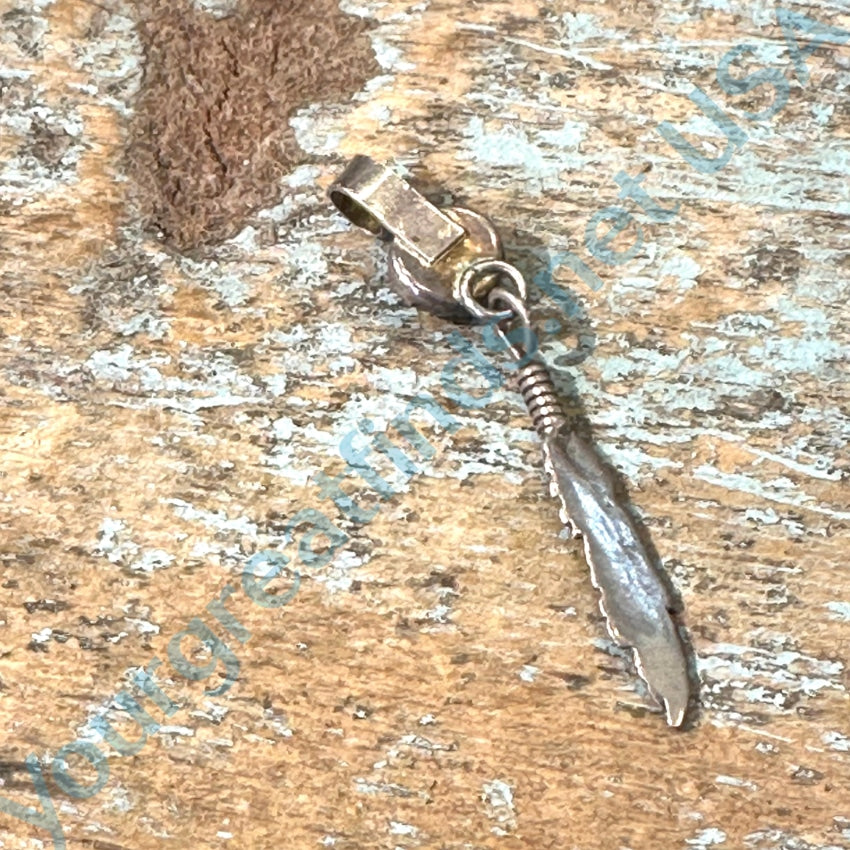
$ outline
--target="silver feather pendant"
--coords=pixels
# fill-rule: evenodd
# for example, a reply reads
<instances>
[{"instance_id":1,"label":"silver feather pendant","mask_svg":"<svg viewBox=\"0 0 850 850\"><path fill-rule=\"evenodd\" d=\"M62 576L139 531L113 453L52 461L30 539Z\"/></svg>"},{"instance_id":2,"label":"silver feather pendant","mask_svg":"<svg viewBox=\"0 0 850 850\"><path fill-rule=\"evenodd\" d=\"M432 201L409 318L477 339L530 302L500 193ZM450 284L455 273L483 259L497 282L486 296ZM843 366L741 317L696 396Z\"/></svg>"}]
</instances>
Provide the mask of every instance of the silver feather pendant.
<instances>
[{"instance_id":1,"label":"silver feather pendant","mask_svg":"<svg viewBox=\"0 0 850 850\"><path fill-rule=\"evenodd\" d=\"M532 357L537 345L529 314L527 283L517 268L503 261L501 240L492 222L478 212L459 207L437 208L388 167L358 154L329 189L330 199L349 220L390 243L388 282L406 303L458 324L491 324L516 363L519 387L543 443L545 467L549 475L551 494L560 500L562 519L573 534L582 538L593 584L600 591L600 607L613 640L633 650L637 670L661 705L671 726L682 725L689 700L689 680L686 656L671 612L672 600L626 506L618 494L612 472L602 463L590 443L568 426L547 368Z\"/></svg>"},{"instance_id":2,"label":"silver feather pendant","mask_svg":"<svg viewBox=\"0 0 850 850\"><path fill-rule=\"evenodd\" d=\"M687 662L676 624L671 615L673 600L656 569L632 517L619 495L613 474L602 462L590 443L569 426L562 413L550 376L542 363L532 362L519 371L519 387L543 443L544 465L550 481L550 494L560 500L562 520L573 536L582 538L593 584L600 592L600 608L611 636L619 645L633 649L636 668L652 694L664 708L668 724L679 727L684 720L690 693Z\"/></svg>"}]
</instances>

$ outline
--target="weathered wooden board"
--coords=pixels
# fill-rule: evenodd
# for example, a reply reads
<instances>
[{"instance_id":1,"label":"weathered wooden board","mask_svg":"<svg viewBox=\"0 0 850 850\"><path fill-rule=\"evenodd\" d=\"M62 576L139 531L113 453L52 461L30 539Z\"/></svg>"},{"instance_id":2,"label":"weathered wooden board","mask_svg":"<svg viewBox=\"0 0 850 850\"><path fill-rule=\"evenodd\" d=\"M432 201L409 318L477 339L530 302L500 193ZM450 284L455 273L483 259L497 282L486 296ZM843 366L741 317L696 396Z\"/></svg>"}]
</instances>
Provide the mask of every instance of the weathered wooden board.
<instances>
[{"instance_id":1,"label":"weathered wooden board","mask_svg":"<svg viewBox=\"0 0 850 850\"><path fill-rule=\"evenodd\" d=\"M24 811L51 801L69 848L372 847L803 850L850 847L850 574L848 235L850 152L850 13L841 2L792 3L784 21L803 49L815 36L828 42L796 63L768 0L401 2L397 0L144 0L2 0L0 399L0 848L62 847L57 823ZM686 732L669 732L605 634L579 544L560 538L557 510L543 492L539 447L515 394L460 364L452 329L402 306L381 282L383 250L341 221L323 194L348 157L360 151L399 162L427 192L484 210L503 227L509 252L536 284L536 316L551 320L543 350L608 456L631 483L631 496L682 596L700 680L700 706ZM425 391L461 424L454 432L413 417L435 450L407 481L379 467L397 492L385 501L346 468L338 447L365 418L403 446L390 421ZM280 575L274 586L292 596L283 608L262 607L244 590L243 571L254 555L275 549L297 560L286 533L293 517L312 508L347 538L328 565ZM161 728L135 747L138 725L120 722L114 696L155 659L166 702L137 697ZM200 643L178 637L196 617L220 637L216 671L200 682L185 677L207 658ZM608 244L585 235L596 211L619 205L624 232ZM686 160L659 128L666 121L696 147ZM93 730L102 715L127 737L107 745ZM765 84L748 93L729 82L763 69ZM723 112L705 115L689 96L696 86ZM712 173L693 164L722 156L732 137L729 161ZM723 76L722 58L742 44L753 45ZM490 401L474 408L451 399L459 389ZM229 585L233 624L213 605ZM330 489L320 476L339 480L358 510Z\"/></svg>"}]
</instances>

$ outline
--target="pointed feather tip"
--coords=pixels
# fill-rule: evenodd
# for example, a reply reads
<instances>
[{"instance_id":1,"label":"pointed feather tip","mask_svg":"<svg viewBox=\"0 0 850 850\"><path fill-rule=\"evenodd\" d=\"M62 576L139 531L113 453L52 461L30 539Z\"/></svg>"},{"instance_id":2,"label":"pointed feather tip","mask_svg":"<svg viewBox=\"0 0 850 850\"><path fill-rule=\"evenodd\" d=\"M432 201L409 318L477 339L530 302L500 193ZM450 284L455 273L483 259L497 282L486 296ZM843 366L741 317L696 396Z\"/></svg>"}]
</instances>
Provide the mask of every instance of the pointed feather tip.
<instances>
[{"instance_id":1,"label":"pointed feather tip","mask_svg":"<svg viewBox=\"0 0 850 850\"><path fill-rule=\"evenodd\" d=\"M667 723L670 727L677 728L681 727L684 721L688 705L688 696L686 693L683 700L680 695L677 695L678 699L662 698L662 701L666 717Z\"/></svg>"},{"instance_id":2,"label":"pointed feather tip","mask_svg":"<svg viewBox=\"0 0 850 850\"><path fill-rule=\"evenodd\" d=\"M663 710L669 726L675 728L681 727L685 719L690 700L690 685L685 657L682 646L674 631L662 630L660 634L644 641L640 647L633 647L637 671L647 685L652 696Z\"/></svg>"}]
</instances>

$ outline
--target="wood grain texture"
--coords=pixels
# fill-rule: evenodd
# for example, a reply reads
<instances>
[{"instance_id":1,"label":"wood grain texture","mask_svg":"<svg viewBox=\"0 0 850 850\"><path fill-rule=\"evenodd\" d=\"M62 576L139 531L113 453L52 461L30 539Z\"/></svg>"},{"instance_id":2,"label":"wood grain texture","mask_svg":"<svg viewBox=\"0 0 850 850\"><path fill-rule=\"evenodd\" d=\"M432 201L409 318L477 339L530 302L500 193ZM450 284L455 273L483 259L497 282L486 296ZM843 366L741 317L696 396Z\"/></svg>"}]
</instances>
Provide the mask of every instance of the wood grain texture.
<instances>
[{"instance_id":1,"label":"wood grain texture","mask_svg":"<svg viewBox=\"0 0 850 850\"><path fill-rule=\"evenodd\" d=\"M810 79L801 84L768 0L401 2L397 0L343 0L327 19L367 40L348 85L258 107L288 117L286 168L236 170L227 192L238 196L240 172L262 205L242 204L238 234L223 241L205 233L212 203L203 180L180 181L185 162L157 162L169 180L147 181L128 160L152 86L140 7L120 0L1 0L0 267L0 848L51 847L50 833L10 814L9 804L38 805L25 758L36 756L70 848L98 848L509 848L804 850L850 847L850 499L847 283L850 45L825 46L806 59ZM490 401L472 409L452 401L444 370L458 355L452 328L403 307L381 282L383 250L342 222L323 194L348 157L359 151L400 163L426 192L483 210L501 225L510 254L536 283L535 316L553 321L542 349L603 450L630 482L631 496L683 600L700 680L700 708L687 732L671 733L648 704L625 658L607 641L579 544L559 538L558 510L543 491L541 453L516 394L460 366L457 385ZM101 715L132 741L139 728L120 721L114 697L152 658L162 660L158 682L179 707L169 718L148 699L143 706L164 726L131 756L101 743L109 779L87 800L63 794L50 764ZM435 450L407 481L379 467L398 492L386 501L345 468L338 446L364 418L402 445L390 421L426 391L459 423L454 432L414 417ZM268 549L297 555L287 538L289 520L305 509L320 511L348 538L327 567L306 570L292 602L277 611L257 606L240 586L247 559ZM168 644L197 616L218 633L238 660L238 676L188 682L175 668ZM697 85L748 135L725 167L711 175L691 168L657 130L671 121L710 158L722 154L727 140L687 97ZM715 79L720 59L738 43L755 46L735 75L772 65L790 80L788 104L768 121L746 117L771 106L771 86L730 96ZM598 210L621 203L634 217L612 248L627 251L640 224L644 241L630 262L611 267L589 255L584 228ZM179 206L193 250L182 252L148 225L154 184L185 187ZM251 20L252 0L194 0L191 20ZM850 30L846 4L813 0L791 8L824 24ZM620 198L619 173L638 176L670 220ZM322 491L320 475L335 476L369 521L353 522ZM236 589L225 605L252 635L242 644L207 609L229 584ZM589 263L602 285L594 291L569 268L567 250ZM96 779L87 764L70 757L67 772L85 786ZM235 75L257 72L240 56Z\"/></svg>"}]
</instances>

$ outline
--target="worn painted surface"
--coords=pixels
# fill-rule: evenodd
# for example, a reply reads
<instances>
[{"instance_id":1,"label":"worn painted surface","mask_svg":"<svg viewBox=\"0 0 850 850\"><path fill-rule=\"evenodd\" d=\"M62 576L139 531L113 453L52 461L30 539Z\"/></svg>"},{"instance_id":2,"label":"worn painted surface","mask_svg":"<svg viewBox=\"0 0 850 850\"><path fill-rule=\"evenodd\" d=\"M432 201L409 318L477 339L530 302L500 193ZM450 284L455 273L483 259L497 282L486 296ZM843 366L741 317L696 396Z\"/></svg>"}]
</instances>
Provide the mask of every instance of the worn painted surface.
<instances>
[{"instance_id":1,"label":"worn painted surface","mask_svg":"<svg viewBox=\"0 0 850 850\"><path fill-rule=\"evenodd\" d=\"M765 850L850 847L850 641L847 256L850 46L825 48L807 60L810 80L799 83L769 2L389 2L345 0L322 23L358 34L352 80L292 89L294 102L257 105L288 118L286 155L265 169L235 170L230 199L246 180L237 235L206 233L217 186L159 160L172 185L128 162L156 83L143 18L156 4L2 0L0 423L0 799L37 805L25 757L37 756L70 847L370 847L743 848ZM537 315L560 322L543 347L611 460L629 479L632 497L683 599L701 684L700 709L687 733L669 733L605 637L579 544L558 538L560 521L542 486L540 452L515 395L503 386L481 410L451 402L440 376L456 354L448 328L403 307L380 282L382 250L341 222L323 192L350 154L394 158L426 188L485 210L502 225L511 256L548 289L547 258L575 250L603 282L593 291L561 261L553 279L574 294L570 318L553 299L540 297ZM365 417L382 430L421 391L429 391L462 425L453 433L416 418L436 452L385 502L354 477L343 485L371 521L357 525L320 494L316 476L344 473L338 444ZM162 686L180 707L170 718L144 703L164 727L132 756L110 755L107 785L89 800L69 798L51 778L50 760L106 711L133 671L159 657ZM285 609L261 609L239 589L241 569L255 552L284 548L287 521L305 507L324 511L350 539L327 568L310 571ZM252 634L244 644L217 626L241 665L226 694L205 696L224 679L187 683L168 664L168 642L212 602L229 582L238 588L227 606ZM612 269L582 247L587 220L619 197L618 173L639 175L670 221L639 215L645 242L632 261ZM727 142L686 96L698 84L748 133L746 142L717 174L698 174L657 132L660 121L714 136L714 157ZM770 106L769 87L732 97L714 79L720 57L741 42L793 80L785 109L761 124L745 116ZM238 32L269 5L195 0L188 32ZM179 200L187 244L152 224L163 184L199 193ZM0 847L50 847L48 832L0 813ZM793 5L797 12L850 30L845 6L827 1ZM471 369L460 369L458 381L467 392L487 390ZM84 785L95 775L72 758L68 769ZM240 55L237 75L261 72Z\"/></svg>"}]
</instances>

